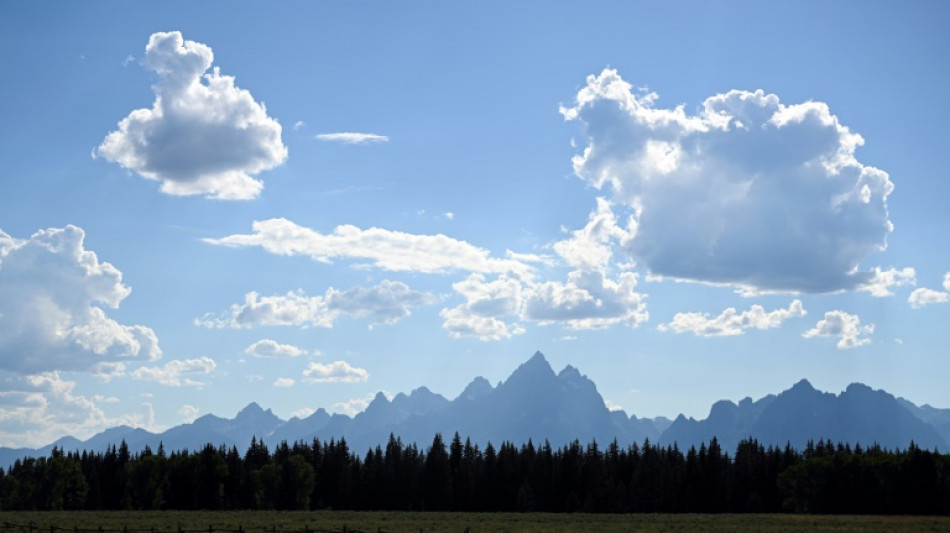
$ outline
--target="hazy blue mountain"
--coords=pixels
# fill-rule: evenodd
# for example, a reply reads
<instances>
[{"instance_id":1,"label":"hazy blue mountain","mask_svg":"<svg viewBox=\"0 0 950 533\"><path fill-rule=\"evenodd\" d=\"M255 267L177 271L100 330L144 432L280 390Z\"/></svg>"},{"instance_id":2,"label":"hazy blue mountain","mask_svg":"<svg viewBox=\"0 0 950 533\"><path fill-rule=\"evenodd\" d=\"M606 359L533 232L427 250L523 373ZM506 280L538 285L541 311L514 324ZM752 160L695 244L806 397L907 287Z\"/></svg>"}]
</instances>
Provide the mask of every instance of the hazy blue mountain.
<instances>
[{"instance_id":1,"label":"hazy blue mountain","mask_svg":"<svg viewBox=\"0 0 950 533\"><path fill-rule=\"evenodd\" d=\"M926 404L918 406L903 398L898 398L898 402L906 408L919 419L933 426L947 443L950 444L950 409L944 409L936 408Z\"/></svg>"},{"instance_id":2,"label":"hazy blue mountain","mask_svg":"<svg viewBox=\"0 0 950 533\"><path fill-rule=\"evenodd\" d=\"M266 437L286 423L268 409L264 410L256 403L251 403L239 412L234 419L228 419L209 414L198 418L191 423L176 426L159 435L167 449L181 449L198 450L208 443L216 445L236 446L242 451L247 449L253 437Z\"/></svg>"},{"instance_id":3,"label":"hazy blue mountain","mask_svg":"<svg viewBox=\"0 0 950 533\"><path fill-rule=\"evenodd\" d=\"M312 414L304 418L293 417L284 424L269 435L263 434L255 435L270 443L279 443L283 441L291 442L302 441L308 443L329 425L332 417L325 409L320 408Z\"/></svg>"},{"instance_id":4,"label":"hazy blue mountain","mask_svg":"<svg viewBox=\"0 0 950 533\"><path fill-rule=\"evenodd\" d=\"M546 440L556 447L578 440L585 444L594 439L603 447L615 438L623 447L646 439L663 444L677 443L682 450L717 437L723 449L732 452L739 440L752 436L765 444L803 446L810 440L826 439L866 444L878 443L889 448L905 448L912 440L922 447L947 451L950 438L950 410L918 405L860 384L853 384L839 395L817 391L805 379L780 394L753 400L715 402L705 419L697 420L680 415L674 421L664 417L648 419L608 410L594 383L570 364L557 374L539 351L494 388L484 377L476 377L455 399L449 400L423 386L390 399L378 393L364 411L352 417L319 409L305 418L282 419L253 402L229 419L210 414L158 434L126 426L113 427L83 442L68 436L40 449L0 449L0 466L8 466L19 457L48 455L54 445L65 450L104 451L125 441L133 453L163 443L167 450L198 450L206 444L235 446L243 453L254 436L273 447L281 442L346 440L351 450L361 454L378 445L384 445L392 434L406 443L414 442L424 450L438 431L448 442L456 432L480 445L509 441L520 445L530 439L539 445Z\"/></svg>"},{"instance_id":5,"label":"hazy blue mountain","mask_svg":"<svg viewBox=\"0 0 950 533\"><path fill-rule=\"evenodd\" d=\"M713 436L717 437L723 449L733 452L740 439L754 437L764 444L782 446L789 444L798 449L803 449L809 440L829 439L836 442L860 443L866 445L876 443L888 448L906 448L912 441L925 448L948 449L946 441L933 426L916 417L891 394L859 384L852 384L839 395L818 391L806 380L802 380L789 389L776 396L767 396L755 402L748 398L737 404L723 400L714 404L708 417L703 420L687 419L681 415L662 435L660 442L666 444L676 443L682 448L708 442Z\"/></svg>"},{"instance_id":6,"label":"hazy blue mountain","mask_svg":"<svg viewBox=\"0 0 950 533\"><path fill-rule=\"evenodd\" d=\"M712 406L706 419L698 420L680 415L662 432L659 442L663 444L677 444L684 449L694 445L698 447L703 442L708 442L714 436L718 439L722 448L729 451L734 450L738 442L754 433L753 427L763 411L777 398L773 394L756 401L747 397L737 404L727 400L718 401Z\"/></svg>"}]
</instances>

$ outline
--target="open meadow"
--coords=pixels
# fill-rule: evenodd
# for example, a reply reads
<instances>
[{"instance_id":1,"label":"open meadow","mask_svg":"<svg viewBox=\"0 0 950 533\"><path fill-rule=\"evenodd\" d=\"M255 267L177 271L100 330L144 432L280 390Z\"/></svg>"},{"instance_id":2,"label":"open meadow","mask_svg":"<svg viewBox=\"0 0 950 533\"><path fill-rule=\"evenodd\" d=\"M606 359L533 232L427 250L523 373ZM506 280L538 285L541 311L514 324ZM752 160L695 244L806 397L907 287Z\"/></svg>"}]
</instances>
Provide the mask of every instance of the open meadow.
<instances>
[{"instance_id":1,"label":"open meadow","mask_svg":"<svg viewBox=\"0 0 950 533\"><path fill-rule=\"evenodd\" d=\"M369 533L470 532L665 532L752 533L833 532L838 533L879 532L883 533L922 532L950 532L950 517L751 514L625 514L457 513L316 511L310 512L246 511L226 512L131 511L127 512L0 512L0 531L32 531L39 533L50 531L91 531L139 533L264 532L365 532Z\"/></svg>"}]
</instances>

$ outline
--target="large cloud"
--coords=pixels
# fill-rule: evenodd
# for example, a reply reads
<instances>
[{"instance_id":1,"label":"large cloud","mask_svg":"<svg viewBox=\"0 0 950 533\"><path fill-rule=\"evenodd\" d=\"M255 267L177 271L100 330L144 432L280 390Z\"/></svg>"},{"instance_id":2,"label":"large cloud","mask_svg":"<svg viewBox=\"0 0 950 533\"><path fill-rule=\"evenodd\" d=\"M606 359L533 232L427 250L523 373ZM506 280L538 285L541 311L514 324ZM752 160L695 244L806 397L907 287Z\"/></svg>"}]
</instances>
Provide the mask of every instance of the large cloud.
<instances>
[{"instance_id":1,"label":"large cloud","mask_svg":"<svg viewBox=\"0 0 950 533\"><path fill-rule=\"evenodd\" d=\"M783 105L776 95L735 90L707 98L698 114L690 116L682 106L670 109L655 106L657 94L637 92L613 70L606 69L598 76L588 77L586 86L578 92L575 106L561 109L566 119L580 121L587 136L587 148L573 160L575 173L596 188L609 188L616 198L636 211L636 233L626 248L654 274L681 279L734 285L752 291L826 292L856 289L870 283L875 274L858 270L861 262L871 254L883 250L892 227L885 202L893 187L886 172L860 163L853 154L864 140L839 122L823 102Z\"/></svg>"},{"instance_id":2,"label":"large cloud","mask_svg":"<svg viewBox=\"0 0 950 533\"><path fill-rule=\"evenodd\" d=\"M160 358L161 354L155 333L149 327L122 325L109 318L101 306L116 308L132 291L122 283L122 273L109 263L99 261L95 253L84 248L84 230L71 225L64 228L55 228L39 231L26 240L18 240L0 230L0 368L25 373L64 370L100 370L133 361L148 361Z\"/></svg>"},{"instance_id":3,"label":"large cloud","mask_svg":"<svg viewBox=\"0 0 950 533\"><path fill-rule=\"evenodd\" d=\"M778 309L768 312L760 305L752 305L749 310L738 313L735 308L728 308L714 318L705 313L692 312L686 313L677 313L670 323L658 326L658 330L679 333L690 332L698 336L726 336L741 335L748 329L769 329L778 327L789 318L806 316L806 312L803 308L801 301L796 299L791 303L787 309Z\"/></svg>"},{"instance_id":4,"label":"large cloud","mask_svg":"<svg viewBox=\"0 0 950 533\"><path fill-rule=\"evenodd\" d=\"M248 328L264 325L276 325L310 327L333 327L334 322L342 316L369 317L376 323L393 324L410 315L411 308L435 303L439 298L429 293L414 291L402 282L384 280L372 287L355 287L344 290L329 288L324 295L308 296L299 290L290 292L284 295L262 296L255 292L246 293L244 303L232 305L229 310L218 317L208 314L196 320L196 324L206 327Z\"/></svg>"},{"instance_id":5,"label":"large cloud","mask_svg":"<svg viewBox=\"0 0 950 533\"><path fill-rule=\"evenodd\" d=\"M259 195L264 183L250 176L281 164L287 158L287 150L281 140L281 127L248 92L235 86L233 77L222 75L217 67L206 74L213 61L212 49L201 43L184 40L179 31L152 34L145 50L144 64L159 75L160 81L153 86L156 98L151 109L136 109L119 122L117 131L110 132L98 148L97 153L149 179L161 181L161 191L173 195L204 195L219 199L250 199Z\"/></svg>"},{"instance_id":6,"label":"large cloud","mask_svg":"<svg viewBox=\"0 0 950 533\"><path fill-rule=\"evenodd\" d=\"M492 257L489 251L441 234L433 235L412 234L373 227L365 230L351 225L338 226L329 234L324 234L282 218L254 222L252 226L254 233L233 235L218 239L204 239L211 244L235 247L259 246L270 253L289 256L296 255L308 256L317 261L328 263L334 259L348 259L367 260L376 268L393 271L408 271L424 273L440 273L456 270L480 272L525 272L531 268L521 259Z\"/></svg>"}]
</instances>

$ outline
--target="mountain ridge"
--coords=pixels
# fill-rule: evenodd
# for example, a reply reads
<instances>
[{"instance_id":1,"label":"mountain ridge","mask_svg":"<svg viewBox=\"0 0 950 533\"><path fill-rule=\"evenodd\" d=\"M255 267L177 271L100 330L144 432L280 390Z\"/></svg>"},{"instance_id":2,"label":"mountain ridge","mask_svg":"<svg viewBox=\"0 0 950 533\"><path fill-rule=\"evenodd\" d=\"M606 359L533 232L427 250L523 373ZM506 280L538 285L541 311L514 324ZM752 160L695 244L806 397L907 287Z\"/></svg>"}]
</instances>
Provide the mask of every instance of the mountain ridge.
<instances>
[{"instance_id":1,"label":"mountain ridge","mask_svg":"<svg viewBox=\"0 0 950 533\"><path fill-rule=\"evenodd\" d=\"M717 438L722 448L731 452L742 438L755 437L764 445L803 447L810 440L828 440L903 448L913 440L919 447L947 450L950 439L950 410L918 405L860 383L853 383L839 394L819 391L805 378L778 394L770 394L756 400L748 396L737 402L722 400L713 403L706 418L697 420L680 415L673 420L664 417L638 418L621 410L609 411L594 382L571 364L556 373L540 350L494 387L482 376L475 377L452 401L424 386L390 397L378 392L363 411L353 416L329 413L322 407L303 418L293 417L286 421L252 401L230 419L211 414L157 433L127 426L111 427L83 441L67 436L41 448L0 448L0 468L22 457L48 455L53 448L98 452L124 441L133 452L162 445L168 450L199 449L207 444L246 449L254 437L270 446L281 443L345 438L352 451L362 453L378 445L385 445L391 435L424 448L437 432L447 436L457 433L481 445L506 441L522 444L530 440L560 446L574 441L607 443L616 440L622 447L645 440L687 448Z\"/></svg>"}]
</instances>

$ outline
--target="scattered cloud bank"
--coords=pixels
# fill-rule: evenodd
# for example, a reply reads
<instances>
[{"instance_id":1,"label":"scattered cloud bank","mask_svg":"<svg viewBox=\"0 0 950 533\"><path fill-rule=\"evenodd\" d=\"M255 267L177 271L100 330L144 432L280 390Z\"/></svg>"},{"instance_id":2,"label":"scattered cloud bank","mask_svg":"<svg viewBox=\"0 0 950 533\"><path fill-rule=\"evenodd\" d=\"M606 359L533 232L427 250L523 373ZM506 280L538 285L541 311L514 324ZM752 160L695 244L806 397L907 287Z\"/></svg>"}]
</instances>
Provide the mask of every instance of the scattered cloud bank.
<instances>
[{"instance_id":1,"label":"scattered cloud bank","mask_svg":"<svg viewBox=\"0 0 950 533\"><path fill-rule=\"evenodd\" d=\"M864 336L872 334L875 328L873 324L861 326L859 316L838 310L825 312L824 318L817 323L815 327L802 334L804 338L822 337L838 338L837 347L842 350L849 349L869 344L872 340Z\"/></svg>"},{"instance_id":2,"label":"scattered cloud bank","mask_svg":"<svg viewBox=\"0 0 950 533\"><path fill-rule=\"evenodd\" d=\"M235 86L233 77L221 74L217 67L207 73L213 62L212 48L201 43L184 40L180 31L153 33L146 46L143 64L159 75L160 81L153 86L156 97L151 109L136 109L119 122L117 130L109 133L97 149L95 153L148 179L161 181L161 192L172 195L203 195L217 199L249 199L257 197L263 188L263 182L251 176L282 164L288 152L281 139L281 125L267 114L264 105L257 103L249 92Z\"/></svg>"},{"instance_id":3,"label":"scattered cloud bank","mask_svg":"<svg viewBox=\"0 0 950 533\"><path fill-rule=\"evenodd\" d=\"M300 290L289 292L284 295L262 296L255 292L246 293L244 303L232 305L229 310L218 316L207 314L195 321L196 325L212 328L247 328L263 326L333 327L336 320L344 316L358 318L370 318L374 323L393 324L410 315L412 308L436 303L440 299L433 294L411 290L405 283L385 280L372 287L354 287L342 291L331 287L321 296L308 296ZM255 344L256 349L278 349L275 342L265 340Z\"/></svg>"},{"instance_id":4,"label":"scattered cloud bank","mask_svg":"<svg viewBox=\"0 0 950 533\"><path fill-rule=\"evenodd\" d=\"M649 319L644 295L636 292L638 277L636 273L622 272L613 280L601 269L571 271L565 282L556 281L538 282L503 275L488 282L482 274L472 274L466 279L453 285L454 290L465 298L466 302L457 307L442 309L443 327L454 337L470 336L487 341L504 339L525 332L523 325L505 320L531 321L543 325L560 324L573 330L600 329L619 324L635 327Z\"/></svg>"},{"instance_id":5,"label":"scattered cloud bank","mask_svg":"<svg viewBox=\"0 0 950 533\"><path fill-rule=\"evenodd\" d=\"M920 308L930 304L947 303L950 299L950 272L946 272L943 281L943 291L939 291L927 288L919 288L914 290L909 296L908 301L913 309Z\"/></svg>"},{"instance_id":6,"label":"scattered cloud bank","mask_svg":"<svg viewBox=\"0 0 950 533\"><path fill-rule=\"evenodd\" d=\"M628 225L625 249L656 275L678 279L737 286L748 292L788 291L814 293L856 289L870 283L876 274L859 270L860 263L870 255L884 249L891 229L886 200L894 188L886 172L860 163L854 152L865 141L840 123L823 102L782 105L777 95L735 90L707 98L698 114L690 116L683 105L667 109L656 105L658 94L634 90L615 70L605 69L600 75L588 77L573 106L560 109L566 120L581 123L588 145L573 160L575 174L597 189L610 189L615 200L635 210L635 219Z\"/></svg>"},{"instance_id":7,"label":"scattered cloud bank","mask_svg":"<svg viewBox=\"0 0 950 533\"><path fill-rule=\"evenodd\" d=\"M353 367L346 361L335 361L328 364L324 364L312 362L308 364L307 368L303 371L304 381L312 383L354 383L365 382L369 379L369 374L365 369Z\"/></svg>"},{"instance_id":8,"label":"scattered cloud bank","mask_svg":"<svg viewBox=\"0 0 950 533\"><path fill-rule=\"evenodd\" d=\"M340 132L338 133L325 133L315 135L316 140L331 142L337 142L345 144L360 144L383 143L390 141L388 136L369 133Z\"/></svg>"},{"instance_id":9,"label":"scattered cloud bank","mask_svg":"<svg viewBox=\"0 0 950 533\"><path fill-rule=\"evenodd\" d=\"M26 376L11 376L4 380L3 389L0 393L0 446L15 447L38 447L46 445L67 434L82 440L110 427L125 425L143 428L150 431L159 431L163 429L155 425L154 414L150 403L141 404L141 408L117 417L110 417L99 407L99 403L109 403L110 399L95 396L88 397L75 393L76 382L61 379L60 372L46 372L41 374Z\"/></svg>"},{"instance_id":10,"label":"scattered cloud bank","mask_svg":"<svg viewBox=\"0 0 950 533\"><path fill-rule=\"evenodd\" d=\"M259 246L269 253L287 256L303 255L324 263L331 263L333 259L368 260L368 264L361 265L392 271L427 273L443 273L454 271L495 272L527 272L532 268L522 261L492 257L489 251L444 235L419 235L378 228L361 229L351 225L339 225L329 235L296 224L283 218L253 222L253 233L232 235L218 239L208 238L203 241L216 245L235 247Z\"/></svg>"},{"instance_id":11,"label":"scattered cloud bank","mask_svg":"<svg viewBox=\"0 0 950 533\"><path fill-rule=\"evenodd\" d=\"M168 386L194 386L199 387L207 384L191 379L188 375L205 375L211 373L216 367L215 361L205 356L195 359L173 360L162 366L148 367L143 366L130 373L134 379L156 382Z\"/></svg>"},{"instance_id":12,"label":"scattered cloud bank","mask_svg":"<svg viewBox=\"0 0 950 533\"><path fill-rule=\"evenodd\" d=\"M154 361L162 356L154 330L140 325L122 325L108 317L102 306L115 309L132 291L122 283L122 273L108 262L100 262L96 254L84 248L85 233L80 227L70 226L40 230L27 239L16 239L0 230L0 369L27 374L61 370L108 372L128 362Z\"/></svg>"},{"instance_id":13,"label":"scattered cloud bank","mask_svg":"<svg viewBox=\"0 0 950 533\"><path fill-rule=\"evenodd\" d=\"M261 358L282 358L295 357L307 354L307 351L292 345L286 344L282 344L270 339L262 339L252 344L245 349L246 354Z\"/></svg>"},{"instance_id":14,"label":"scattered cloud bank","mask_svg":"<svg viewBox=\"0 0 950 533\"><path fill-rule=\"evenodd\" d=\"M675 333L692 333L697 336L709 337L742 335L748 329L757 329L761 330L776 328L788 319L806 316L801 300L795 299L787 309L776 309L768 313L761 305L752 305L749 310L738 313L735 308L728 308L714 318L706 313L691 312L687 313L677 313L671 322L657 326L660 331L671 331Z\"/></svg>"}]
</instances>

